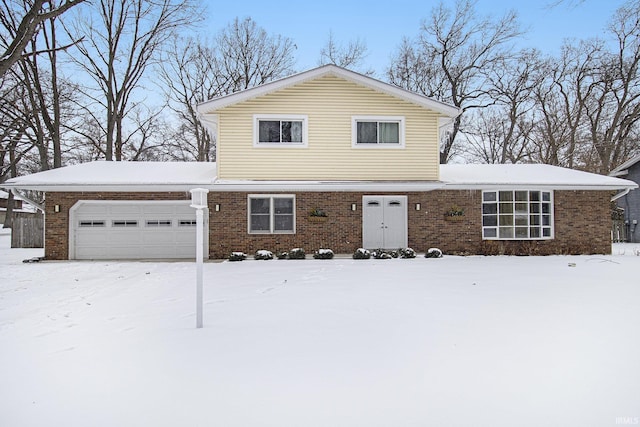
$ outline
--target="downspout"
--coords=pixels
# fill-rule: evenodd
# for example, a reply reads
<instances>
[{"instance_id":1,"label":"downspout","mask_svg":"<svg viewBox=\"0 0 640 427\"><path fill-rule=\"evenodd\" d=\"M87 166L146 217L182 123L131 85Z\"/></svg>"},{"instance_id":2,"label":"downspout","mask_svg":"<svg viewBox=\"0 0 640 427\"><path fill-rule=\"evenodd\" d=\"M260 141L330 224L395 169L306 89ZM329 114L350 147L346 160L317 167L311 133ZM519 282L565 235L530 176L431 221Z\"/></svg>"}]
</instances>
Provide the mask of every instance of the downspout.
<instances>
[{"instance_id":1,"label":"downspout","mask_svg":"<svg viewBox=\"0 0 640 427\"><path fill-rule=\"evenodd\" d=\"M611 198L611 201L614 202L623 197L627 195L632 189L633 188L628 188L623 191L615 195Z\"/></svg>"}]
</instances>

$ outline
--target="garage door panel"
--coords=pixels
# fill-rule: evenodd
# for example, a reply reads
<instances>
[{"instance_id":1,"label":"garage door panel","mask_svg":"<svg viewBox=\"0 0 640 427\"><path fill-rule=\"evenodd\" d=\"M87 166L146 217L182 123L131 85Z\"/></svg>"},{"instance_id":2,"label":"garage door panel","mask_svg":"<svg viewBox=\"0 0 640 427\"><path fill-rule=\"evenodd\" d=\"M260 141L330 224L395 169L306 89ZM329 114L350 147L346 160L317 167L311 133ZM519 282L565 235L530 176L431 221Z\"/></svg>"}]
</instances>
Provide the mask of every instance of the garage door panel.
<instances>
[{"instance_id":1,"label":"garage door panel","mask_svg":"<svg viewBox=\"0 0 640 427\"><path fill-rule=\"evenodd\" d=\"M177 208L175 205L144 205L142 209L143 214L160 214L158 215L165 214L171 216L176 212ZM189 208L192 209L194 208Z\"/></svg>"},{"instance_id":2,"label":"garage door panel","mask_svg":"<svg viewBox=\"0 0 640 427\"><path fill-rule=\"evenodd\" d=\"M101 214L107 214L109 210L108 206L103 205L91 204L93 205L89 205L83 206L83 208L82 215L87 216L93 216Z\"/></svg>"},{"instance_id":3,"label":"garage door panel","mask_svg":"<svg viewBox=\"0 0 640 427\"><path fill-rule=\"evenodd\" d=\"M89 246L99 246L96 242L100 242L105 241L108 237L108 233L105 231L83 230L82 233L76 233L76 245Z\"/></svg>"},{"instance_id":4,"label":"garage door panel","mask_svg":"<svg viewBox=\"0 0 640 427\"><path fill-rule=\"evenodd\" d=\"M195 222L195 209L191 208L188 203L172 203L161 201L157 202L83 202L74 208L74 227L72 236L74 247L73 256L77 259L125 259L170 258L195 259L196 226L191 225L184 226L185 221L189 224ZM97 222L103 226L91 226ZM205 245L205 255L209 251Z\"/></svg>"},{"instance_id":5,"label":"garage door panel","mask_svg":"<svg viewBox=\"0 0 640 427\"><path fill-rule=\"evenodd\" d=\"M174 233L170 230L168 230L164 233L158 233L160 232L151 233L147 232L142 235L142 241L143 245L167 245L175 243ZM189 236L189 240L190 242L193 236Z\"/></svg>"},{"instance_id":6,"label":"garage door panel","mask_svg":"<svg viewBox=\"0 0 640 427\"><path fill-rule=\"evenodd\" d=\"M132 205L115 205L111 206L109 210L112 215L131 215L136 216L140 214L142 210L142 206Z\"/></svg>"},{"instance_id":7,"label":"garage door panel","mask_svg":"<svg viewBox=\"0 0 640 427\"><path fill-rule=\"evenodd\" d=\"M129 229L123 230L119 229L111 228L108 233L106 237L106 242L115 245L122 245L127 246L132 244L134 245L141 241L142 235L141 230Z\"/></svg>"}]
</instances>

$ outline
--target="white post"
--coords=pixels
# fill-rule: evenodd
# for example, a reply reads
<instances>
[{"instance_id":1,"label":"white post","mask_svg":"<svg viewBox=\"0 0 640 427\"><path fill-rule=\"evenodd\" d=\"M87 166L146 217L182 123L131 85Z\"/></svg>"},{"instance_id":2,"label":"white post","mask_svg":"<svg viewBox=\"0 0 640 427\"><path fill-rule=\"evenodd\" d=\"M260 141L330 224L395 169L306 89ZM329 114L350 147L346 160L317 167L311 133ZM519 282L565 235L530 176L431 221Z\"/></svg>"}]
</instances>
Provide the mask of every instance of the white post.
<instances>
[{"instance_id":1,"label":"white post","mask_svg":"<svg viewBox=\"0 0 640 427\"><path fill-rule=\"evenodd\" d=\"M196 211L196 279L197 285L196 296L196 328L203 328L203 210L199 207Z\"/></svg>"},{"instance_id":2,"label":"white post","mask_svg":"<svg viewBox=\"0 0 640 427\"><path fill-rule=\"evenodd\" d=\"M203 246L204 242L203 217L203 209L207 207L207 189L196 188L191 190L192 200L191 207L196 208L196 328L203 328Z\"/></svg>"}]
</instances>

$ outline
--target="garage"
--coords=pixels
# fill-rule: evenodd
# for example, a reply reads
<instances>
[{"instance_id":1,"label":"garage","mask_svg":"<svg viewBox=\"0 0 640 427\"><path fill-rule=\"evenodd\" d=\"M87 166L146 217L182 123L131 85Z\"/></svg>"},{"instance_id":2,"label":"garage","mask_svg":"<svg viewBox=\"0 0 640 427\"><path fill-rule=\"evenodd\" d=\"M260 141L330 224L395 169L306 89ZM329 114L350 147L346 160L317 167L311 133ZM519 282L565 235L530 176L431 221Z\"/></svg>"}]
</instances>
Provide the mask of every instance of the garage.
<instances>
[{"instance_id":1,"label":"garage","mask_svg":"<svg viewBox=\"0 0 640 427\"><path fill-rule=\"evenodd\" d=\"M190 201L102 201L87 200L77 202L70 210L69 256L73 259L195 259L196 223L195 209L190 207ZM208 244L207 233L205 233L204 252L206 258ZM204 229L208 228L206 211Z\"/></svg>"}]
</instances>

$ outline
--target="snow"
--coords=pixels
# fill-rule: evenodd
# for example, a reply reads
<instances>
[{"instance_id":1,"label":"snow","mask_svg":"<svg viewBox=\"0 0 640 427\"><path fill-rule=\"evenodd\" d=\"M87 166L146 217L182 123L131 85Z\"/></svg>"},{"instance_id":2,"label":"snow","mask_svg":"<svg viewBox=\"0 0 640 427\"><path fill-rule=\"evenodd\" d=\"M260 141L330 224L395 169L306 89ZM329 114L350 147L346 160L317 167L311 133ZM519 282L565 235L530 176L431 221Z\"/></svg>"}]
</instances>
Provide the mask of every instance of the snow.
<instances>
[{"instance_id":1,"label":"snow","mask_svg":"<svg viewBox=\"0 0 640 427\"><path fill-rule=\"evenodd\" d=\"M612 177L544 164L447 164L440 166L440 179L447 184L447 189L466 189L475 186L487 189L494 187L504 187L533 186L537 188L548 187L558 189L611 189L636 188L637 184L632 181Z\"/></svg>"},{"instance_id":2,"label":"snow","mask_svg":"<svg viewBox=\"0 0 640 427\"><path fill-rule=\"evenodd\" d=\"M89 163L79 164L10 179L2 186L47 191L187 191L195 187L203 187L211 190L226 191L426 191L438 189L462 190L467 189L526 188L568 190L574 189L589 190L619 190L636 188L638 184L628 180L542 164L490 165L484 164L440 165L440 181L278 181L225 180L217 179L216 163L196 162L113 162L97 161Z\"/></svg>"},{"instance_id":3,"label":"snow","mask_svg":"<svg viewBox=\"0 0 640 427\"><path fill-rule=\"evenodd\" d=\"M0 229L0 426L21 426L345 426L601 426L614 425L618 417L640 417L640 297L638 245L615 245L612 256L486 257L481 256L382 260L280 261L209 262L204 264L205 292L204 329L195 329L195 264L191 262L47 262L24 264L21 260L42 255L42 250L9 248L9 231Z\"/></svg>"},{"instance_id":4,"label":"snow","mask_svg":"<svg viewBox=\"0 0 640 427\"><path fill-rule=\"evenodd\" d=\"M186 191L197 186L209 186L216 178L216 163L203 162L119 162L94 161L41 172L11 179L5 182L3 186L49 191L80 191L89 189L106 191L110 190L133 191L148 190L159 187L166 191Z\"/></svg>"}]
</instances>

